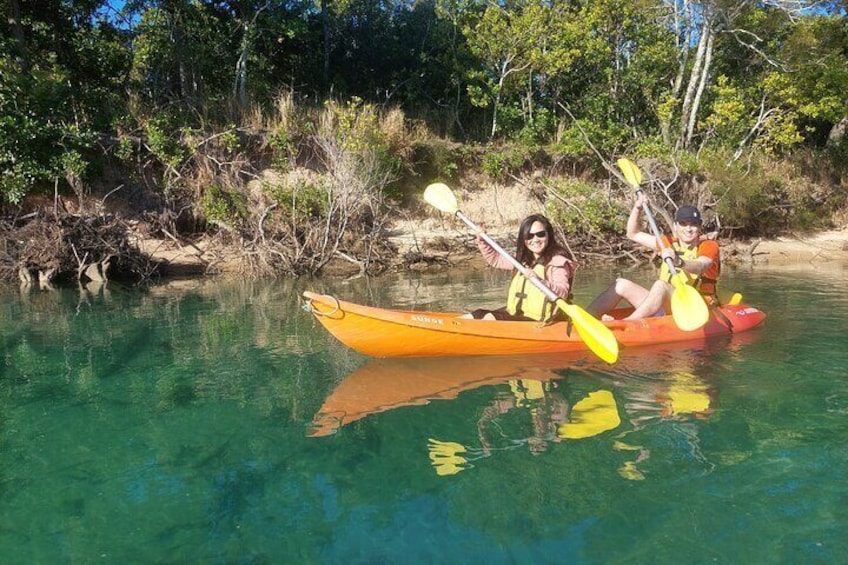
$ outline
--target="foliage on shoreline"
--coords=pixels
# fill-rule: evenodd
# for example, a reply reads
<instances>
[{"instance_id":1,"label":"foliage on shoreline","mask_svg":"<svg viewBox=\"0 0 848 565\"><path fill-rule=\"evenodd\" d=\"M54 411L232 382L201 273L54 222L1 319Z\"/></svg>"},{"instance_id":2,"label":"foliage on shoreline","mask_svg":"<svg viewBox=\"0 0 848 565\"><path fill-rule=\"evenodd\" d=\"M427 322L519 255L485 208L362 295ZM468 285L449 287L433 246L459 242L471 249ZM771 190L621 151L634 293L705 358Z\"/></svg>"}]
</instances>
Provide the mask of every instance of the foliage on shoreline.
<instances>
[{"instance_id":1,"label":"foliage on shoreline","mask_svg":"<svg viewBox=\"0 0 848 565\"><path fill-rule=\"evenodd\" d=\"M77 2L5 0L8 33L0 37L0 205L8 217L21 218L41 199L74 198L81 216L140 220L150 235L191 240L209 234L240 250L254 275L318 273L333 261L346 261L365 273L384 270L392 253L385 236L391 217L416 213L420 188L436 179L458 184L529 182L561 227L597 246L620 233L627 194L611 181L603 162L630 155L647 171L647 189L665 214L684 201L706 208L715 230L742 235L773 235L784 230L821 228L846 216L848 33L844 4L795 14L787 2L700 2L679 12L680 4L659 0L637 3L620 0L549 5L354 2L320 6L304 3L127 2L118 14L108 1ZM7 252L0 265L6 273L29 267L23 255Z\"/></svg>"}]
</instances>

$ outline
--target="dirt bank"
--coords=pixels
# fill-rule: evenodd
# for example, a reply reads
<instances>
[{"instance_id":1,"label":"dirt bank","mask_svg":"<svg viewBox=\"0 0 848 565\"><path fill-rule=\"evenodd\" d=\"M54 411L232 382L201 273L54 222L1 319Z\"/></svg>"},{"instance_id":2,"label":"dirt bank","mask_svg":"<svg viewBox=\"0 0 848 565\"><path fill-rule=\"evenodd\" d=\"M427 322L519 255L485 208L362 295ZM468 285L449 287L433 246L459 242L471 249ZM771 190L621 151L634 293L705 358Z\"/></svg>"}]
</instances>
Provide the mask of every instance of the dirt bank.
<instances>
[{"instance_id":1,"label":"dirt bank","mask_svg":"<svg viewBox=\"0 0 848 565\"><path fill-rule=\"evenodd\" d=\"M736 240L720 238L723 260L728 263L784 265L798 263L848 262L848 224L839 229L803 234L790 234L772 239ZM432 259L441 256L448 264L468 260L463 250L474 256L476 250L470 230L462 223L437 212L431 212L422 217L401 219L394 222L389 238L397 248L399 257L414 257L419 254L424 261L419 266L433 263ZM494 187L486 190L469 193L458 191L464 213L471 218L483 218L488 232L501 243L513 245L517 227L523 218L532 213L545 213L541 202L526 195L526 191L518 191L504 187ZM597 254L585 254L579 249L571 249L584 262L600 262L614 259Z\"/></svg>"},{"instance_id":2,"label":"dirt bank","mask_svg":"<svg viewBox=\"0 0 848 565\"><path fill-rule=\"evenodd\" d=\"M386 236L397 251L393 270L436 271L458 265L482 267L471 232L464 224L433 209L422 202L418 206L398 217L390 224ZM841 229L805 234L791 234L772 239L741 240L721 238L722 256L725 264L756 264L783 265L802 263L820 264L834 262L848 263L848 224ZM522 219L532 213L544 213L544 204L520 187L492 186L483 190L467 191L455 189L463 212L469 217L478 220L494 238L509 248L514 244L515 232ZM192 243L175 239L161 240L138 238L138 245L146 253L163 263L163 275L198 275L207 274L240 275L246 271L238 249L221 245L212 238ZM324 274L331 276L349 276L358 273L359 267L344 257L340 257L329 265ZM571 251L585 264L613 261L614 257L601 253L585 253L580 247Z\"/></svg>"},{"instance_id":3,"label":"dirt bank","mask_svg":"<svg viewBox=\"0 0 848 565\"><path fill-rule=\"evenodd\" d=\"M482 267L471 233L458 225L431 219L420 222L406 220L398 222L389 234L389 238L399 251L394 270L436 271L458 265ZM789 235L773 239L721 241L724 264L785 265L804 263L818 264L831 263L848 263L848 230L831 230L810 234ZM228 276L244 274L245 270L237 250L223 248L208 240L191 243L163 240L145 239L139 241L140 248L163 265L163 276L195 276L209 274ZM359 268L341 259L332 265L326 274L333 276L348 276L357 272ZM499 228L490 230L491 236L505 244L512 243L514 236L513 229ZM580 257L583 263L604 262L604 257Z\"/></svg>"}]
</instances>

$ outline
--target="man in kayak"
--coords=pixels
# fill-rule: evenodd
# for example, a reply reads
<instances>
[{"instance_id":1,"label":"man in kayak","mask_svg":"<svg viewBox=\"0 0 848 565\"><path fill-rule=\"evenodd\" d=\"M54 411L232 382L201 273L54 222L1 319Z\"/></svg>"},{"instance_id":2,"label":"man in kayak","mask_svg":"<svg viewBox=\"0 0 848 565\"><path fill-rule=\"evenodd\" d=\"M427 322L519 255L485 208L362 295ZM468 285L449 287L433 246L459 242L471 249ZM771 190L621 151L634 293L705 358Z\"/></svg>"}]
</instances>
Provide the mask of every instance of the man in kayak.
<instances>
[{"instance_id":1,"label":"man in kayak","mask_svg":"<svg viewBox=\"0 0 848 565\"><path fill-rule=\"evenodd\" d=\"M619 278L595 299L586 309L590 313L605 320L612 319L607 313L614 309L622 298L636 309L624 319L638 319L670 313L670 297L674 289L670 281L671 275L665 258L670 256L677 270L686 272L694 285L704 296L708 304L716 304L716 286L720 271L720 258L718 242L701 237L702 220L701 213L696 207L687 205L678 208L673 222L673 236L670 240L663 234L664 245L660 247L654 236L640 229L641 210L648 199L641 191L637 196L627 222L626 235L629 239L645 247L660 252L663 260L659 273L659 279L648 289L626 278Z\"/></svg>"},{"instance_id":2,"label":"man in kayak","mask_svg":"<svg viewBox=\"0 0 848 565\"><path fill-rule=\"evenodd\" d=\"M515 258L531 270L529 276L541 279L559 297L569 300L573 278L577 266L570 252L557 241L550 221L542 214L533 214L523 220L518 231ZM494 310L478 309L464 316L478 319L501 320L531 320L546 321L563 317L552 302L527 278L517 271L509 287L506 307ZM485 261L492 267L513 271L513 265L486 242L478 232L477 237L478 247Z\"/></svg>"}]
</instances>

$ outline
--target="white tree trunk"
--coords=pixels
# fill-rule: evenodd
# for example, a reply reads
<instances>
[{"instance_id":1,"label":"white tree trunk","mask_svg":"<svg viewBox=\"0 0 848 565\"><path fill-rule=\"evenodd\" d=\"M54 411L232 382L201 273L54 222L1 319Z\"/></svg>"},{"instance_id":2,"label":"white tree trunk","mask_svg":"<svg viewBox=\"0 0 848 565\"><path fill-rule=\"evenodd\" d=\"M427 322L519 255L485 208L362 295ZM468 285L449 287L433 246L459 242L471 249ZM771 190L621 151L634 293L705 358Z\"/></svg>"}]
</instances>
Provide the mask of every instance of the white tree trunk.
<instances>
[{"instance_id":1,"label":"white tree trunk","mask_svg":"<svg viewBox=\"0 0 848 565\"><path fill-rule=\"evenodd\" d=\"M679 100L685 74L689 59L692 30L692 17L690 5L688 0L679 1L673 0L671 4L671 9L673 20L673 28L677 39L678 59L678 69L672 84L671 96L672 100ZM669 146L673 143L671 131L673 119L672 114L660 117L661 121L660 125L662 138L665 145Z\"/></svg>"},{"instance_id":2,"label":"white tree trunk","mask_svg":"<svg viewBox=\"0 0 848 565\"><path fill-rule=\"evenodd\" d=\"M250 40L249 36L250 30L250 24L246 22L243 25L243 32L238 59L236 63L235 72L234 90L233 95L238 102L241 108L245 108L247 101L246 89L247 75L247 61L249 53Z\"/></svg>"},{"instance_id":3,"label":"white tree trunk","mask_svg":"<svg viewBox=\"0 0 848 565\"><path fill-rule=\"evenodd\" d=\"M270 2L266 2L255 11L249 20L246 19L241 22L242 30L242 35L238 60L236 62L234 82L234 97L239 103L241 108L245 108L247 104L247 87L248 61L253 40L254 29L256 28L258 19L261 12L269 6Z\"/></svg>"},{"instance_id":4,"label":"white tree trunk","mask_svg":"<svg viewBox=\"0 0 848 565\"><path fill-rule=\"evenodd\" d=\"M708 31L707 45L704 60L699 79L696 93L692 105L687 126L684 144L688 148L691 144L697 121L698 112L703 92L709 81L709 77L713 52L714 39L715 34L711 27Z\"/></svg>"},{"instance_id":5,"label":"white tree trunk","mask_svg":"<svg viewBox=\"0 0 848 565\"><path fill-rule=\"evenodd\" d=\"M685 138L694 100L700 80L705 58L710 35L710 20L705 18L701 27L699 42L693 66L688 79L687 87L681 110L679 136L675 147L679 149L685 145Z\"/></svg>"}]
</instances>

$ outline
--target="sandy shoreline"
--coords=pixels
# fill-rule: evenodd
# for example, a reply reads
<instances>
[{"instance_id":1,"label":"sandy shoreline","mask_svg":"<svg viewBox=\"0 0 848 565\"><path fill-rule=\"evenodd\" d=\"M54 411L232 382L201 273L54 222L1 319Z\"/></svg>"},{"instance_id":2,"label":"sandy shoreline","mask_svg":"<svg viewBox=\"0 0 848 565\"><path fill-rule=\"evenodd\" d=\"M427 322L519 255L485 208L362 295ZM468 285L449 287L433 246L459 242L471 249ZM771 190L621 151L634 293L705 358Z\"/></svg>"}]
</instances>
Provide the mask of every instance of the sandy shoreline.
<instances>
[{"instance_id":1,"label":"sandy shoreline","mask_svg":"<svg viewBox=\"0 0 848 565\"><path fill-rule=\"evenodd\" d=\"M829 230L815 233L779 237L775 239L720 241L724 265L766 265L775 266L800 265L848 265L848 230ZM393 270L407 269L421 271L433 271L462 266L466 268L483 267L470 233L445 226L423 226L419 223L414 229L395 229L389 235L389 240L397 248L397 263ZM189 245L179 245L172 241L144 240L139 246L155 260L162 262L164 275L197 276L214 273L224 276L243 273L242 259L202 242ZM350 276L359 270L352 265L340 260L326 276ZM492 230L490 235L501 241L509 241L513 234L504 230Z\"/></svg>"},{"instance_id":2,"label":"sandy shoreline","mask_svg":"<svg viewBox=\"0 0 848 565\"><path fill-rule=\"evenodd\" d=\"M724 255L730 260L735 260L745 263L780 265L807 263L819 264L835 262L839 263L848 262L848 230L830 230L814 233L779 237L775 239L740 242L721 242Z\"/></svg>"}]
</instances>

